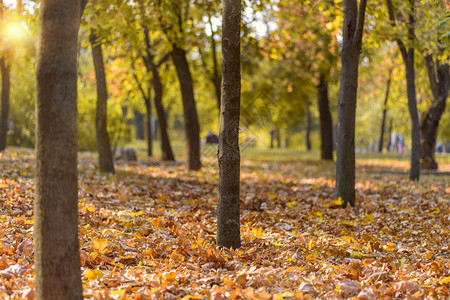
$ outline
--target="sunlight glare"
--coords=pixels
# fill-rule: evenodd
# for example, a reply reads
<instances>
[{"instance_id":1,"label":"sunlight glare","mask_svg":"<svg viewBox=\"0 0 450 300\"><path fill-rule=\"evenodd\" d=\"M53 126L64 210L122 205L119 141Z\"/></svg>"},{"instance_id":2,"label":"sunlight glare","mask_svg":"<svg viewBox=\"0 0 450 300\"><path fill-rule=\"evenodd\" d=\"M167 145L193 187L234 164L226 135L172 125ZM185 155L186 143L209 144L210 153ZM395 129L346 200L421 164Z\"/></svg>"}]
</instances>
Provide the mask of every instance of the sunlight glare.
<instances>
[{"instance_id":1,"label":"sunlight glare","mask_svg":"<svg viewBox=\"0 0 450 300\"><path fill-rule=\"evenodd\" d=\"M7 41L14 43L20 43L24 41L28 36L26 29L23 23L15 21L13 22L9 22L5 24L3 30L3 34L2 34Z\"/></svg>"}]
</instances>

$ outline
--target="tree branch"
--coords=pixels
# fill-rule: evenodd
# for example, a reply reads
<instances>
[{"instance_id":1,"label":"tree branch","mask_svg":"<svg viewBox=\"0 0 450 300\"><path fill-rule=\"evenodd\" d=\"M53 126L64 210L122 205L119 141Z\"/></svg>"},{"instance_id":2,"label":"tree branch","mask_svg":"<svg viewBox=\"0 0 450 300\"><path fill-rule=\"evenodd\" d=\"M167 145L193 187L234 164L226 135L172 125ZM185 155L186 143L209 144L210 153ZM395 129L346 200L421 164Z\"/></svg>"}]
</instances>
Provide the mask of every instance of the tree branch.
<instances>
[{"instance_id":1,"label":"tree branch","mask_svg":"<svg viewBox=\"0 0 450 300\"><path fill-rule=\"evenodd\" d=\"M367 0L360 0L360 3L358 11L357 18L356 29L354 34L353 41L357 41L359 43L363 42L362 41L363 30L364 30L365 13L367 2ZM361 45L357 45L359 50L360 46Z\"/></svg>"},{"instance_id":2,"label":"tree branch","mask_svg":"<svg viewBox=\"0 0 450 300\"><path fill-rule=\"evenodd\" d=\"M390 22L391 22L391 26L394 28L396 27L396 23L393 5L392 0L387 0L387 4ZM396 41L398 45L404 61L406 61L408 57L408 53L406 50L406 48L402 40L398 37L396 37L395 40Z\"/></svg>"},{"instance_id":3,"label":"tree branch","mask_svg":"<svg viewBox=\"0 0 450 300\"><path fill-rule=\"evenodd\" d=\"M434 98L437 99L438 97L438 85L435 66L433 58L431 54L426 54L424 57L427 71L431 89Z\"/></svg>"}]
</instances>

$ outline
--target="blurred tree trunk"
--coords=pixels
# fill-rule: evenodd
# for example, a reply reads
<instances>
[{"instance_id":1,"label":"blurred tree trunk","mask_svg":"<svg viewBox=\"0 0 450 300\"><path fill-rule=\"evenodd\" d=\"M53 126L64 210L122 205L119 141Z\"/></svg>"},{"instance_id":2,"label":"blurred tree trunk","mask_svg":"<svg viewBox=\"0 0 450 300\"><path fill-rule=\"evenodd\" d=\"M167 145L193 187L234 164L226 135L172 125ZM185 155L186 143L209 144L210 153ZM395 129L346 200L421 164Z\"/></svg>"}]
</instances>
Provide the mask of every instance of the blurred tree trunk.
<instances>
[{"instance_id":1,"label":"blurred tree trunk","mask_svg":"<svg viewBox=\"0 0 450 300\"><path fill-rule=\"evenodd\" d=\"M10 66L8 63L5 54L0 60L0 64L2 79L1 102L0 128L0 152L6 149L7 138L8 130L9 106L10 106Z\"/></svg>"},{"instance_id":2,"label":"blurred tree trunk","mask_svg":"<svg viewBox=\"0 0 450 300\"><path fill-rule=\"evenodd\" d=\"M387 105L389 96L390 86L391 84L392 68L389 71L388 77L384 102L383 107L383 113L381 126L379 143L378 152L382 153L383 149L384 139L385 127L387 112Z\"/></svg>"},{"instance_id":3,"label":"blurred tree trunk","mask_svg":"<svg viewBox=\"0 0 450 300\"><path fill-rule=\"evenodd\" d=\"M219 198L217 228L217 244L222 247L237 249L241 246L240 229L240 161L239 138L240 102L241 86L240 51L241 0L224 0L223 6L222 27L223 38L222 39L223 62L222 79L222 96L220 116L220 126L218 160L219 162Z\"/></svg>"},{"instance_id":4,"label":"blurred tree trunk","mask_svg":"<svg viewBox=\"0 0 450 300\"><path fill-rule=\"evenodd\" d=\"M107 100L108 96L106 78L103 59L102 49L97 35L94 30L91 30L90 37L90 41L92 48L92 53L96 78L97 95L96 118L95 122L97 142L97 147L99 159L100 172L115 173L114 164L111 147L109 136L107 130Z\"/></svg>"},{"instance_id":5,"label":"blurred tree trunk","mask_svg":"<svg viewBox=\"0 0 450 300\"><path fill-rule=\"evenodd\" d=\"M144 118L144 115L139 112L140 111L134 110L135 121L136 127L136 139L141 140L145 140Z\"/></svg>"},{"instance_id":6,"label":"blurred tree trunk","mask_svg":"<svg viewBox=\"0 0 450 300\"><path fill-rule=\"evenodd\" d=\"M194 95L192 77L186 57L186 51L174 43L173 45L172 57L177 73L181 89L184 114L185 129L187 141L187 165L189 170L198 170L201 168L200 153L200 130Z\"/></svg>"},{"instance_id":7,"label":"blurred tree trunk","mask_svg":"<svg viewBox=\"0 0 450 300\"><path fill-rule=\"evenodd\" d=\"M356 0L344 0L343 44L341 57L342 67L340 77L340 85L338 103L337 153L336 170L336 198L341 198L344 200L343 207L345 208L349 202L351 206L355 206L355 122L358 76L359 56L360 56L365 14L366 0L361 0L358 8Z\"/></svg>"},{"instance_id":8,"label":"blurred tree trunk","mask_svg":"<svg viewBox=\"0 0 450 300\"><path fill-rule=\"evenodd\" d=\"M153 150L152 131L152 122L151 118L152 114L152 105L150 99L151 98L144 98L144 101L146 109L146 125L147 145L147 154L150 158L153 154Z\"/></svg>"},{"instance_id":9,"label":"blurred tree trunk","mask_svg":"<svg viewBox=\"0 0 450 300\"><path fill-rule=\"evenodd\" d=\"M78 234L78 214L77 135L77 51L78 47L77 38L79 26L81 5L79 0L42 0L39 12L39 35L37 51L37 68L36 72L37 84L36 116L37 120L36 137L36 188L34 218L35 296L37 300L70 299L83 299L82 290Z\"/></svg>"},{"instance_id":10,"label":"blurred tree trunk","mask_svg":"<svg viewBox=\"0 0 450 300\"><path fill-rule=\"evenodd\" d=\"M6 53L2 53L3 56L0 59L0 66L1 70L2 80L1 87L2 85L1 96L1 103L0 126L0 151L4 151L6 148L8 128L9 109L10 103L10 66L8 62ZM4 11L4 7L3 0L0 0L0 19L3 18ZM19 6L18 11L20 8L20 4Z\"/></svg>"},{"instance_id":11,"label":"blurred tree trunk","mask_svg":"<svg viewBox=\"0 0 450 300\"><path fill-rule=\"evenodd\" d=\"M328 88L328 81L325 74L320 74L320 82L318 88L318 103L320 119L321 150L321 159L326 160L333 160L333 140L332 119L329 107Z\"/></svg>"},{"instance_id":12,"label":"blurred tree trunk","mask_svg":"<svg viewBox=\"0 0 450 300\"><path fill-rule=\"evenodd\" d=\"M404 63L406 71L407 94L408 100L408 107L412 125L411 135L412 139L411 162L410 174L409 176L410 180L419 180L420 176L420 129L416 97L415 79L414 60L414 50L413 46L407 49L405 45L401 39L397 37L396 41L399 47ZM415 0L411 0L409 3L410 7L408 29L408 38L411 45L414 43L415 37ZM392 0L387 0L387 3L390 21L392 26L395 27L396 23Z\"/></svg>"},{"instance_id":13,"label":"blurred tree trunk","mask_svg":"<svg viewBox=\"0 0 450 300\"><path fill-rule=\"evenodd\" d=\"M311 117L310 108L310 104L309 101L306 105L306 110L305 131L306 131L305 135L306 147L307 151L311 151L311 141L310 137L311 129Z\"/></svg>"},{"instance_id":14,"label":"blurred tree trunk","mask_svg":"<svg viewBox=\"0 0 450 300\"><path fill-rule=\"evenodd\" d=\"M162 152L163 160L170 161L174 161L175 157L172 150L168 134L167 118L162 104L162 95L163 91L160 77L158 72L156 68L152 68L152 72L153 76L152 80L153 88L155 92L154 99L155 105L157 112L160 127Z\"/></svg>"},{"instance_id":15,"label":"blurred tree trunk","mask_svg":"<svg viewBox=\"0 0 450 300\"><path fill-rule=\"evenodd\" d=\"M390 152L392 141L391 139L393 126L393 118L390 118L390 124L388 130L388 136L387 151Z\"/></svg>"},{"instance_id":16,"label":"blurred tree trunk","mask_svg":"<svg viewBox=\"0 0 450 300\"><path fill-rule=\"evenodd\" d=\"M145 52L143 56L144 63L148 74L151 73L152 75L152 80L151 80L154 92L155 92L154 101L158 117L161 136L161 141L162 159L168 161L174 161L175 159L170 143L168 132L167 120L162 103L163 92L163 88L158 70L159 67L166 61L170 54L171 53L166 54L160 61L158 64L154 62L155 58L152 52L152 46L150 42L150 37L148 28L144 25L144 38L146 47Z\"/></svg>"},{"instance_id":17,"label":"blurred tree trunk","mask_svg":"<svg viewBox=\"0 0 450 300\"><path fill-rule=\"evenodd\" d=\"M425 58L426 65L433 97L430 105L427 111L423 113L420 126L421 134L421 169L437 169L438 166L435 160L435 149L439 122L445 110L449 87L449 67L448 63L444 63L437 59L435 63L432 57L429 53ZM444 52L441 47L441 52Z\"/></svg>"}]
</instances>

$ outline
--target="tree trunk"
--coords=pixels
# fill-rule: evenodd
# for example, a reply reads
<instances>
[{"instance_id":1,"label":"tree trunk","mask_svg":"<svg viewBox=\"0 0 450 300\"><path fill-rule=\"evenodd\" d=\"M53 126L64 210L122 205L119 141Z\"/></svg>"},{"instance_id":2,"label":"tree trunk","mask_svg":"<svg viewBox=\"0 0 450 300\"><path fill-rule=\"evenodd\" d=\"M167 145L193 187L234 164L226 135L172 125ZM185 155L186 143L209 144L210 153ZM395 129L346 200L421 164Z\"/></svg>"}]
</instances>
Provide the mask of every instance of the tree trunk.
<instances>
[{"instance_id":1,"label":"tree trunk","mask_svg":"<svg viewBox=\"0 0 450 300\"><path fill-rule=\"evenodd\" d=\"M99 158L100 172L115 173L114 164L111 147L109 136L107 130L107 97L108 99L106 77L104 67L102 49L98 41L98 38L94 30L91 30L90 41L92 48L92 53L96 78L97 94L96 119L96 128L97 146Z\"/></svg>"},{"instance_id":2,"label":"tree trunk","mask_svg":"<svg viewBox=\"0 0 450 300\"><path fill-rule=\"evenodd\" d=\"M211 46L212 50L213 68L213 74L212 79L215 89L216 93L216 97L218 102L219 111L221 107L221 80L219 70L217 57L216 42L214 36L215 32L214 32L211 18L209 15L209 21L211 33Z\"/></svg>"},{"instance_id":3,"label":"tree trunk","mask_svg":"<svg viewBox=\"0 0 450 300\"><path fill-rule=\"evenodd\" d=\"M318 88L318 103L320 119L320 125L321 147L321 159L326 160L333 160L333 140L332 119L329 107L328 88L328 81L325 74L320 74L320 82Z\"/></svg>"},{"instance_id":4,"label":"tree trunk","mask_svg":"<svg viewBox=\"0 0 450 300\"><path fill-rule=\"evenodd\" d=\"M241 0L225 0L223 5L222 46L223 51L222 92L220 119L219 149L218 153L219 169L219 200L217 226L217 244L222 247L237 249L241 246L240 229L240 161L239 138L240 99L241 87L240 58L240 34L241 12Z\"/></svg>"},{"instance_id":5,"label":"tree trunk","mask_svg":"<svg viewBox=\"0 0 450 300\"><path fill-rule=\"evenodd\" d=\"M37 51L37 91L36 114L37 118L36 139L36 188L34 218L35 288L36 300L68 299L83 299L81 278L78 234L77 139L77 53L78 45L77 40L80 18L80 0L43 0L40 7L39 28L39 35Z\"/></svg>"},{"instance_id":6,"label":"tree trunk","mask_svg":"<svg viewBox=\"0 0 450 300\"><path fill-rule=\"evenodd\" d=\"M158 117L160 128L161 137L161 141L162 159L168 161L174 161L175 159L170 143L167 128L167 121L166 117L162 103L162 95L163 91L161 81L158 70L157 70L153 66L152 71L153 76L152 81L153 88L155 92L154 99L156 109Z\"/></svg>"},{"instance_id":7,"label":"tree trunk","mask_svg":"<svg viewBox=\"0 0 450 300\"><path fill-rule=\"evenodd\" d=\"M145 140L145 136L144 119L144 115L139 112L140 111L134 110L135 121L136 133L136 139L141 140Z\"/></svg>"},{"instance_id":8,"label":"tree trunk","mask_svg":"<svg viewBox=\"0 0 450 300\"><path fill-rule=\"evenodd\" d=\"M186 57L186 52L175 44L173 44L172 58L176 69L179 80L181 90L184 113L185 130L187 141L187 164L189 170L198 170L201 168L200 153L200 130L194 95L192 78L191 75Z\"/></svg>"},{"instance_id":9,"label":"tree trunk","mask_svg":"<svg viewBox=\"0 0 450 300\"><path fill-rule=\"evenodd\" d=\"M355 206L355 120L358 79L358 68L365 14L366 0L361 0L359 9L358 9L356 0L344 0L343 46L341 55L342 67L340 77L340 86L338 100L337 152L336 171L336 197L344 200L343 207L345 208L349 202L351 206Z\"/></svg>"},{"instance_id":10,"label":"tree trunk","mask_svg":"<svg viewBox=\"0 0 450 300\"><path fill-rule=\"evenodd\" d=\"M393 126L393 118L390 119L390 124L388 130L388 136L387 151L390 152L392 142L391 138Z\"/></svg>"},{"instance_id":11,"label":"tree trunk","mask_svg":"<svg viewBox=\"0 0 450 300\"><path fill-rule=\"evenodd\" d=\"M147 144L147 154L150 158L153 154L152 144L152 124L151 119L152 111L152 107L150 99L146 98L145 100L144 98L146 109L146 124Z\"/></svg>"},{"instance_id":12,"label":"tree trunk","mask_svg":"<svg viewBox=\"0 0 450 300\"><path fill-rule=\"evenodd\" d=\"M6 60L6 57L2 57L0 60L0 64L2 79L1 102L0 128L0 151L5 150L7 141L8 125L9 110L10 102L10 66Z\"/></svg>"},{"instance_id":13,"label":"tree trunk","mask_svg":"<svg viewBox=\"0 0 450 300\"><path fill-rule=\"evenodd\" d=\"M306 131L305 135L306 147L307 151L311 151L311 141L310 137L311 129L311 119L310 106L309 101L306 105L306 114L305 127Z\"/></svg>"},{"instance_id":14,"label":"tree trunk","mask_svg":"<svg viewBox=\"0 0 450 300\"><path fill-rule=\"evenodd\" d=\"M411 134L412 140L411 163L410 174L409 176L410 180L419 180L420 176L420 130L416 97L414 61L414 48L405 49L407 48L400 38L397 38L396 41L399 47L405 65L406 73L407 92L408 102L408 108L410 115L412 125ZM412 44L415 38L414 27L415 29L415 1L413 0L409 2L410 8L408 30L408 38ZM393 8L392 0L387 0L388 11L391 24L394 28L396 25L395 16Z\"/></svg>"},{"instance_id":15,"label":"tree trunk","mask_svg":"<svg viewBox=\"0 0 450 300\"><path fill-rule=\"evenodd\" d=\"M437 169L438 166L435 160L435 150L438 128L441 117L445 110L449 87L449 64L441 64L439 60L437 59L435 64L431 55L427 55L425 58L431 88L433 96L433 99L429 108L422 116L420 127L421 135L421 169Z\"/></svg>"},{"instance_id":16,"label":"tree trunk","mask_svg":"<svg viewBox=\"0 0 450 300\"><path fill-rule=\"evenodd\" d=\"M410 173L410 180L419 180L420 176L420 130L418 114L416 98L414 62L414 49L410 48L408 51L408 55L405 59L406 75L407 86L408 106L409 111L411 119L412 127L411 133L412 139L411 166Z\"/></svg>"},{"instance_id":17,"label":"tree trunk","mask_svg":"<svg viewBox=\"0 0 450 300\"><path fill-rule=\"evenodd\" d=\"M379 144L378 151L380 153L382 153L383 149L384 139L385 126L386 120L387 110L387 106L389 95L391 81L392 69L390 69L389 72L386 89L385 97L383 107L383 113L381 127Z\"/></svg>"}]
</instances>

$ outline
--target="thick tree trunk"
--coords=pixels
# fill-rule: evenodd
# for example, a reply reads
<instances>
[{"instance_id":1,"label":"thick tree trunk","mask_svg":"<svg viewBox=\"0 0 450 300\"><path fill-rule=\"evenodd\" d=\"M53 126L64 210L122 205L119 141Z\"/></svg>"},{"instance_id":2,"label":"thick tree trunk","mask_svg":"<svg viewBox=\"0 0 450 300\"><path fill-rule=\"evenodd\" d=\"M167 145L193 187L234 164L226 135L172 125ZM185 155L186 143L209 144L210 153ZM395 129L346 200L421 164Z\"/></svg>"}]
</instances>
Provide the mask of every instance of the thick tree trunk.
<instances>
[{"instance_id":1,"label":"thick tree trunk","mask_svg":"<svg viewBox=\"0 0 450 300\"><path fill-rule=\"evenodd\" d=\"M240 161L239 138L240 99L241 87L240 58L240 34L241 12L241 0L225 0L223 6L223 27L222 47L223 51L222 92L220 119L219 150L218 154L219 168L219 198L217 228L217 244L222 247L237 249L241 246L240 229Z\"/></svg>"},{"instance_id":2,"label":"thick tree trunk","mask_svg":"<svg viewBox=\"0 0 450 300\"><path fill-rule=\"evenodd\" d=\"M10 66L7 61L5 57L0 58L0 64L2 79L1 102L0 128L0 151L5 150L7 141L8 125L9 112L10 100Z\"/></svg>"},{"instance_id":3,"label":"thick tree trunk","mask_svg":"<svg viewBox=\"0 0 450 300\"><path fill-rule=\"evenodd\" d=\"M340 77L340 86L338 100L337 152L336 171L336 197L344 200L343 207L345 208L349 202L352 207L355 205L355 120L358 79L358 69L361 46L366 4L366 0L361 0L359 10L358 9L356 0L344 0L343 50L341 55L342 67Z\"/></svg>"},{"instance_id":4,"label":"thick tree trunk","mask_svg":"<svg viewBox=\"0 0 450 300\"><path fill-rule=\"evenodd\" d=\"M311 131L311 120L310 105L311 104L307 103L306 111L305 130L306 131L305 136L306 147L307 151L311 151L311 141L310 137Z\"/></svg>"},{"instance_id":5,"label":"thick tree trunk","mask_svg":"<svg viewBox=\"0 0 450 300\"><path fill-rule=\"evenodd\" d=\"M320 82L318 88L318 103L320 119L320 125L321 147L321 159L326 160L333 160L333 140L332 119L329 107L328 88L328 82L326 78L325 74L320 74Z\"/></svg>"},{"instance_id":6,"label":"thick tree trunk","mask_svg":"<svg viewBox=\"0 0 450 300\"><path fill-rule=\"evenodd\" d=\"M420 127L421 145L421 169L437 169L438 167L437 163L435 160L435 149L439 123L442 116L445 110L449 87L449 64L440 64L438 59L435 64L431 55L427 55L425 58L431 88L433 96L433 99L427 111L422 115Z\"/></svg>"},{"instance_id":7,"label":"thick tree trunk","mask_svg":"<svg viewBox=\"0 0 450 300\"><path fill-rule=\"evenodd\" d=\"M144 99L146 108L146 124L147 144L147 154L150 158L153 154L152 141L152 124L151 119L152 111L152 107L150 99Z\"/></svg>"},{"instance_id":8,"label":"thick tree trunk","mask_svg":"<svg viewBox=\"0 0 450 300\"><path fill-rule=\"evenodd\" d=\"M92 48L92 53L96 78L97 94L96 116L95 125L96 129L97 147L99 159L100 172L115 173L114 164L111 147L109 136L107 130L107 100L108 96L107 91L106 75L105 74L101 44L99 44L97 36L93 30L91 30L90 41Z\"/></svg>"},{"instance_id":9,"label":"thick tree trunk","mask_svg":"<svg viewBox=\"0 0 450 300\"><path fill-rule=\"evenodd\" d=\"M381 126L379 143L378 152L382 153L383 149L384 139L385 127L387 112L387 106L389 95L391 81L392 69L390 69L389 72L386 88L385 99L384 98L383 110L382 121Z\"/></svg>"},{"instance_id":10,"label":"thick tree trunk","mask_svg":"<svg viewBox=\"0 0 450 300\"><path fill-rule=\"evenodd\" d=\"M192 78L191 75L186 57L186 52L175 44L173 44L172 58L176 69L179 80L181 90L184 113L185 130L187 141L187 164L189 170L198 170L201 168L200 153L200 130L194 95Z\"/></svg>"},{"instance_id":11,"label":"thick tree trunk","mask_svg":"<svg viewBox=\"0 0 450 300\"><path fill-rule=\"evenodd\" d=\"M152 75L153 73L152 83L154 91L155 91L154 100L159 122L161 137L161 141L162 159L168 161L174 161L175 159L170 143L167 127L167 121L166 117L162 103L162 95L163 91L160 77L158 72L156 68L152 68Z\"/></svg>"},{"instance_id":12,"label":"thick tree trunk","mask_svg":"<svg viewBox=\"0 0 450 300\"><path fill-rule=\"evenodd\" d=\"M34 218L35 290L36 300L68 299L83 299L82 290L78 236L77 161L77 40L80 18L80 0L43 0L40 7L39 34L37 53L37 99L36 108L37 112L36 145L36 188Z\"/></svg>"}]
</instances>

